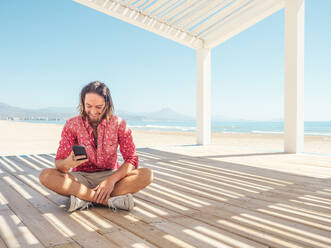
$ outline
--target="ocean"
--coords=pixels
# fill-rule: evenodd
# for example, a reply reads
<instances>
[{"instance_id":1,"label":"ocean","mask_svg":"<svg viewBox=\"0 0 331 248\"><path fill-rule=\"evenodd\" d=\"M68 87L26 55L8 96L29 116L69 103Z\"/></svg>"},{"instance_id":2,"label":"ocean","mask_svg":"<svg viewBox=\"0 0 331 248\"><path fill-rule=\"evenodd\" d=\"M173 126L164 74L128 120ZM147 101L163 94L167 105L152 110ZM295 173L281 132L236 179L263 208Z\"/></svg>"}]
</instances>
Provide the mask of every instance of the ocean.
<instances>
[{"instance_id":1,"label":"ocean","mask_svg":"<svg viewBox=\"0 0 331 248\"><path fill-rule=\"evenodd\" d=\"M282 134L284 130L284 126L283 122L253 121L225 121L221 122L211 122L211 131L219 133L267 133ZM133 129L175 131L192 132L196 131L196 122L165 122L148 121L144 122L127 122ZM305 135L316 135L331 136L331 122L304 122L304 129Z\"/></svg>"},{"instance_id":2,"label":"ocean","mask_svg":"<svg viewBox=\"0 0 331 248\"><path fill-rule=\"evenodd\" d=\"M220 122L211 122L211 131L219 133L267 133L282 134L284 129L283 122L279 121L224 121ZM192 132L196 131L196 122L172 121L136 121L128 120L127 123L132 129L145 130L170 131ZM305 135L312 135L331 136L331 122L306 121L304 124L304 131ZM43 123L64 124L64 121L26 121L28 122L39 123Z\"/></svg>"}]
</instances>

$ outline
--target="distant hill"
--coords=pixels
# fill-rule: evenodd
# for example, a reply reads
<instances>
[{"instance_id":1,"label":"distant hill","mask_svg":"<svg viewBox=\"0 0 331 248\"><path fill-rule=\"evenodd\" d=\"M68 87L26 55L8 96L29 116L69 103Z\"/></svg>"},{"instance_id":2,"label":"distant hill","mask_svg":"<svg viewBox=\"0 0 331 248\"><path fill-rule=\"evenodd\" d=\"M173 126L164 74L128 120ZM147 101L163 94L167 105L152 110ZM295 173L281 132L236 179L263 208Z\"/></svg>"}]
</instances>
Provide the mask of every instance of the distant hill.
<instances>
[{"instance_id":1,"label":"distant hill","mask_svg":"<svg viewBox=\"0 0 331 248\"><path fill-rule=\"evenodd\" d=\"M38 109L28 109L11 106L5 103L0 103L0 119L10 119L33 120L37 119L42 120L65 120L78 114L78 110L75 107L69 108L50 107ZM182 114L175 111L170 108L164 108L158 111L152 112L135 113L123 110L115 110L115 114L129 121L195 121L195 116L191 116ZM213 116L212 119L214 121L234 121L234 119L227 118L223 116Z\"/></svg>"},{"instance_id":2,"label":"distant hill","mask_svg":"<svg viewBox=\"0 0 331 248\"><path fill-rule=\"evenodd\" d=\"M50 107L38 109L28 109L11 106L4 103L0 103L0 119L21 119L25 120L38 119L57 119L64 120L69 118L78 114L78 110L74 108L66 108ZM117 111L114 113L128 120L132 120L141 121L145 120L162 121L183 121L194 120L194 118L176 112L169 108L164 108L159 111L148 113L134 113L122 110Z\"/></svg>"},{"instance_id":3,"label":"distant hill","mask_svg":"<svg viewBox=\"0 0 331 248\"><path fill-rule=\"evenodd\" d=\"M37 119L64 120L78 113L77 112L74 108L51 108L53 107L38 109L28 109L11 106L7 104L3 103L0 103L0 119L15 119L30 120Z\"/></svg>"}]
</instances>

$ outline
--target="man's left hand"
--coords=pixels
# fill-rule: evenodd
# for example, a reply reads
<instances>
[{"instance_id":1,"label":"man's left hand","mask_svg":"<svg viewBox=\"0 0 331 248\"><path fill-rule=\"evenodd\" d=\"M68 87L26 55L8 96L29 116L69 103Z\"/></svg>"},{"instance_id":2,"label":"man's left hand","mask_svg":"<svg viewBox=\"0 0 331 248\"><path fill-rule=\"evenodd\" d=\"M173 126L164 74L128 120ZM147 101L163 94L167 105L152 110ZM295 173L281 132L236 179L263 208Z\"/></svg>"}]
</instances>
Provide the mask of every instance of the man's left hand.
<instances>
[{"instance_id":1,"label":"man's left hand","mask_svg":"<svg viewBox=\"0 0 331 248\"><path fill-rule=\"evenodd\" d=\"M93 202L95 202L101 204L107 205L107 202L114 188L115 184L110 178L108 178L103 181L96 187L93 190L96 192L93 198Z\"/></svg>"}]
</instances>

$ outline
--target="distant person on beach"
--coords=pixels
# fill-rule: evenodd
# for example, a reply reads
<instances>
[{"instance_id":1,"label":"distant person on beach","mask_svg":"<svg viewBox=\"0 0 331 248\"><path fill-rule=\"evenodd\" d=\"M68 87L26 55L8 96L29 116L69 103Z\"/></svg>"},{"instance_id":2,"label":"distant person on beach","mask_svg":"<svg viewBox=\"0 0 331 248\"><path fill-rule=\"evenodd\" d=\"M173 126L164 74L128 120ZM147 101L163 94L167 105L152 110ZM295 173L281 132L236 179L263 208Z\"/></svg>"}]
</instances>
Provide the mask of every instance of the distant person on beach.
<instances>
[{"instance_id":1,"label":"distant person on beach","mask_svg":"<svg viewBox=\"0 0 331 248\"><path fill-rule=\"evenodd\" d=\"M67 121L62 131L60 142L55 160L55 168L49 168L42 171L40 175L40 182L46 187L55 192L69 197L67 208L68 212L72 212L78 209L85 209L93 205L93 203L105 205L113 209L131 210L134 206L133 194L146 187L152 182L153 178L151 170L144 168L138 168L138 158L133 140L131 131L124 120L114 115L114 108L109 89L105 84L98 81L94 81L85 86L80 93L80 115L72 118ZM75 155L73 149L75 145L85 146L86 155ZM118 145L123 158L124 163L119 165L117 157L117 153Z\"/></svg>"}]
</instances>

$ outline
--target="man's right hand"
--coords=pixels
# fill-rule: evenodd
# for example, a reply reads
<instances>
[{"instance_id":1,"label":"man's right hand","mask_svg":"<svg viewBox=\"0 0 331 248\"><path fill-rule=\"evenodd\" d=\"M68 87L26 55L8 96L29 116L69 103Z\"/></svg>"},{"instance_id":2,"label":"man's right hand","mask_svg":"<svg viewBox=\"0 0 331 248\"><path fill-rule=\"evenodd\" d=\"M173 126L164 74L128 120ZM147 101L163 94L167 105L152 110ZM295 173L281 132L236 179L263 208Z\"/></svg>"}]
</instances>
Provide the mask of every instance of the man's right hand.
<instances>
[{"instance_id":1,"label":"man's right hand","mask_svg":"<svg viewBox=\"0 0 331 248\"><path fill-rule=\"evenodd\" d=\"M75 168L84 163L88 161L88 160L85 155L75 156L73 150L68 157L66 159L66 164L71 168ZM78 160L81 159L83 160ZM84 159L85 158L87 159Z\"/></svg>"}]
</instances>

